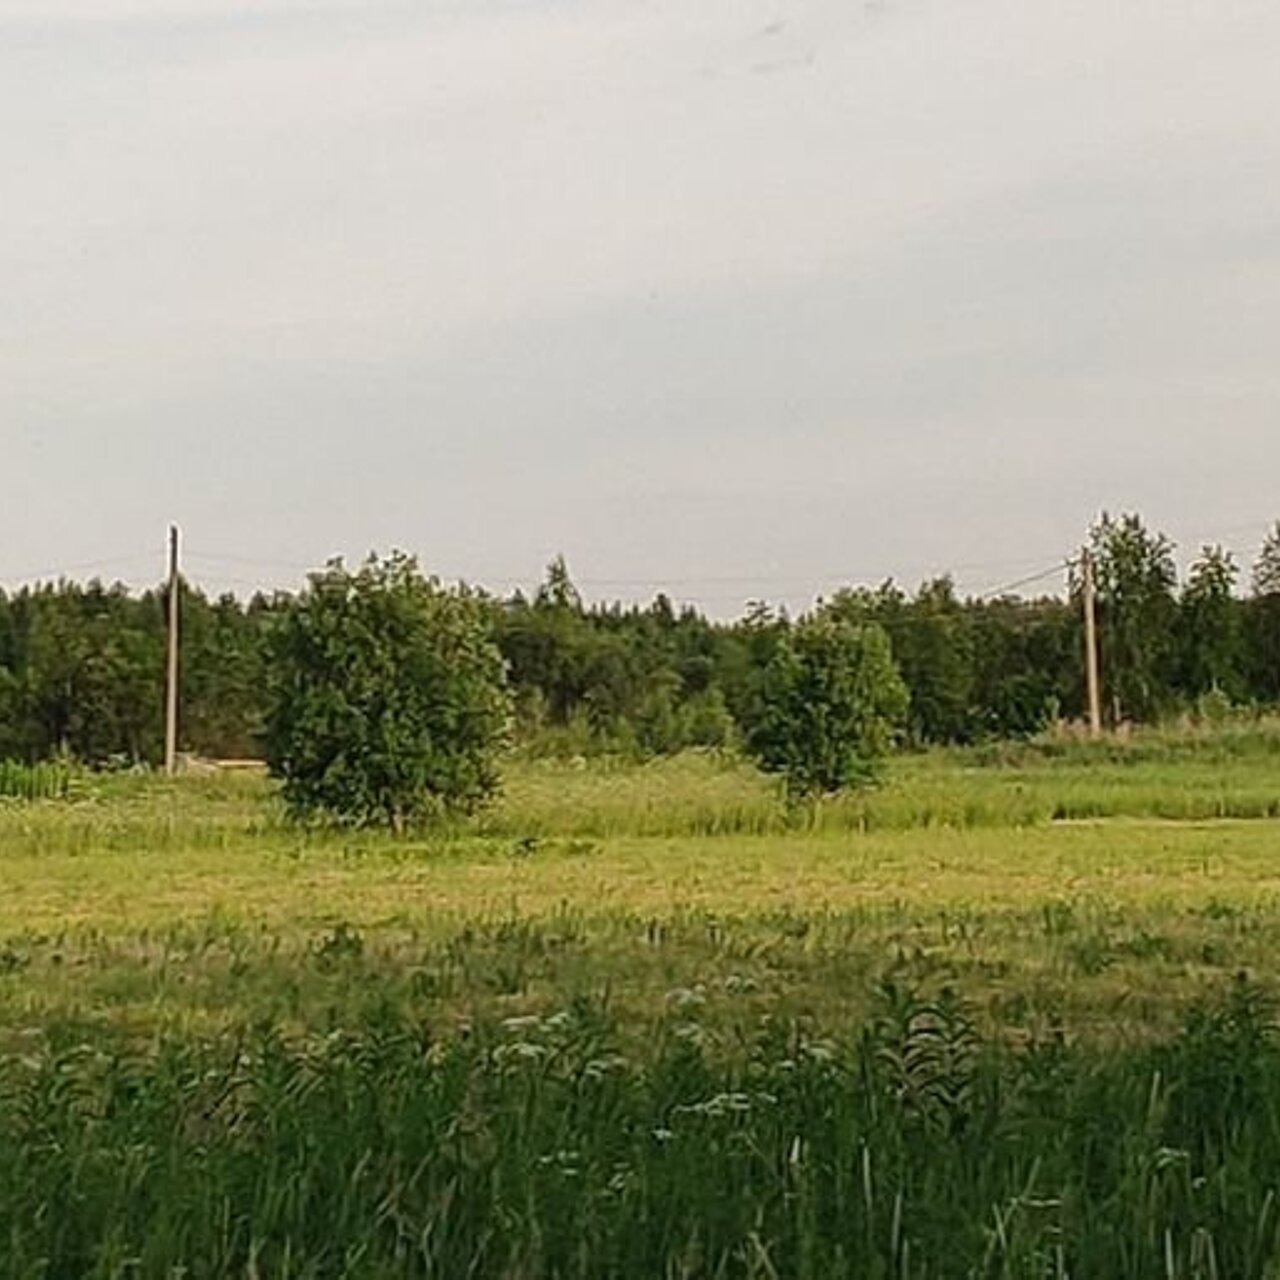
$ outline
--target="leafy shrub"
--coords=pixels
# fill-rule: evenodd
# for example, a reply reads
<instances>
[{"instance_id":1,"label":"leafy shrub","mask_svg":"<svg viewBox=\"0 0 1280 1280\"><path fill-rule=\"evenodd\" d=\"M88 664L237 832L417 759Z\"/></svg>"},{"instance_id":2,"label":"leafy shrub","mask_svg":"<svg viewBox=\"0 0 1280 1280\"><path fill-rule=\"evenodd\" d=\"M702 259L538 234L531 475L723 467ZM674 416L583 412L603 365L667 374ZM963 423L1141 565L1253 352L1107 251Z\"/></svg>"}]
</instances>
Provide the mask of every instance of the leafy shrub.
<instances>
[{"instance_id":1,"label":"leafy shrub","mask_svg":"<svg viewBox=\"0 0 1280 1280\"><path fill-rule=\"evenodd\" d=\"M895 664L886 633L876 624L858 625L820 615L797 624L779 643L764 675L761 719L747 744L764 769L782 774L792 797L835 791L873 777L879 760L887 753L906 714L909 695Z\"/></svg>"},{"instance_id":2,"label":"leafy shrub","mask_svg":"<svg viewBox=\"0 0 1280 1280\"><path fill-rule=\"evenodd\" d=\"M483 602L462 589L450 590L421 575L414 559L397 554L382 562L372 557L354 574L337 561L312 577L308 588L285 615L272 640L274 692L267 737L269 766L283 782L285 800L295 815L318 815L356 823L402 827L443 811L471 811L497 789L496 757L509 725L510 701L502 658L491 640Z\"/></svg>"}]
</instances>

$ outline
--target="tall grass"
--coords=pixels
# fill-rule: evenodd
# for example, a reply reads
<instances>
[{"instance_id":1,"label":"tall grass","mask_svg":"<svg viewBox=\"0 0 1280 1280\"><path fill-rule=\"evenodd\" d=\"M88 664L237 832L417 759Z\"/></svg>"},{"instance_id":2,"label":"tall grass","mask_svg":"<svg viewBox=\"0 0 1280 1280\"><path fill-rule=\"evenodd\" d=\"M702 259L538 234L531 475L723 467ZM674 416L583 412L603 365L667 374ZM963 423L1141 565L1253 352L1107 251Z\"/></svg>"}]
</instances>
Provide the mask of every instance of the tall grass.
<instances>
[{"instance_id":1,"label":"tall grass","mask_svg":"<svg viewBox=\"0 0 1280 1280\"><path fill-rule=\"evenodd\" d=\"M1104 764L1134 765L1160 763L1173 764L1190 761L1219 764L1239 761L1280 759L1280 716L1259 714L1231 718L1219 723L1185 718L1154 725L1129 727L1094 740L1075 732L1049 731L1031 740L997 741L940 752L959 762L1003 766L1053 762L1089 768Z\"/></svg>"},{"instance_id":2,"label":"tall grass","mask_svg":"<svg viewBox=\"0 0 1280 1280\"><path fill-rule=\"evenodd\" d=\"M509 761L502 797L475 817L417 833L442 851L460 851L477 841L528 845L557 840L852 837L872 833L1023 829L1063 822L1127 819L1176 822L1268 819L1280 816L1280 766L1269 754L1244 755L1227 764L1194 756L1117 762L1101 757L1086 766L1074 758L1024 754L997 764L981 753L942 752L896 758L878 786L799 808L787 806L778 784L733 755L695 752L642 764L601 760L580 763ZM12 772L8 790L25 798L0 808L0 859L23 853L56 856L137 850L158 854L215 849L318 848L379 844L378 835L290 828L271 783L266 777L236 774L166 779L152 775L80 775L56 765Z\"/></svg>"},{"instance_id":3,"label":"tall grass","mask_svg":"<svg viewBox=\"0 0 1280 1280\"><path fill-rule=\"evenodd\" d=\"M6 1275L140 1276L845 1277L1264 1277L1280 1262L1280 1050L1256 995L1244 988L1161 1045L1102 1051L1052 1039L1016 1048L980 1039L963 1003L888 989L876 1016L858 1033L827 1040L801 1024L761 1024L738 1044L717 1043L688 1008L651 1027L645 1050L621 1038L605 1004L582 1000L551 1018L518 1018L440 1040L419 1024L387 1017L294 1044L267 1028L212 1042L185 1037L138 1049L68 1029L0 1064L0 1233Z\"/></svg>"},{"instance_id":4,"label":"tall grass","mask_svg":"<svg viewBox=\"0 0 1280 1280\"><path fill-rule=\"evenodd\" d=\"M877 785L799 807L787 805L780 784L732 752L693 751L640 763L627 759L535 760L515 755L505 763L502 796L473 819L440 824L437 836L505 839L804 835L914 830L1012 828L1057 822L1125 818L1172 821L1253 820L1280 817L1280 722L1266 720L1242 726L1149 729L1097 743L1050 736L1028 743L1004 743L896 756ZM226 843L240 832L253 837L285 826L273 785L263 775L231 773L187 777L172 781L151 774L81 774L63 763L29 766L0 763L0 797L82 800L60 816L43 816L41 837L53 845L62 837L86 849L98 838L159 848Z\"/></svg>"},{"instance_id":5,"label":"tall grass","mask_svg":"<svg viewBox=\"0 0 1280 1280\"><path fill-rule=\"evenodd\" d=\"M10 760L0 759L0 798L27 801L65 799L72 793L75 774L70 765L60 761L54 761L31 764Z\"/></svg>"},{"instance_id":6,"label":"tall grass","mask_svg":"<svg viewBox=\"0 0 1280 1280\"><path fill-rule=\"evenodd\" d=\"M507 770L505 796L468 828L484 835L702 837L819 833L846 834L880 831L1022 827L1059 821L1125 818L1194 821L1280 817L1280 760L1268 751L1244 752L1225 761L1210 753L1116 755L1117 748L1088 744L1059 756L1050 746L1015 747L999 758L985 750L943 751L894 758L878 785L795 808L786 806L779 784L732 755L696 752L639 765L596 760L573 766L554 762L514 763Z\"/></svg>"}]
</instances>

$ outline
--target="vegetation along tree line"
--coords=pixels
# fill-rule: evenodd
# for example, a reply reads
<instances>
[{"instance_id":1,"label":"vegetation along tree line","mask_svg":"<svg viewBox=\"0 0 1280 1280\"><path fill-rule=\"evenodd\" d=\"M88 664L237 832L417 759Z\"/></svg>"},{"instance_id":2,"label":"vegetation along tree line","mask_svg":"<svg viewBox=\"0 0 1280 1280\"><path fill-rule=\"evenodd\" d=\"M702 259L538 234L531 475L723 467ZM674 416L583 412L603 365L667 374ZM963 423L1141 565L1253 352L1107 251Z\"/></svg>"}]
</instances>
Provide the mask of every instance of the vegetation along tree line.
<instances>
[{"instance_id":1,"label":"vegetation along tree line","mask_svg":"<svg viewBox=\"0 0 1280 1280\"><path fill-rule=\"evenodd\" d=\"M1052 597L961 598L947 576L925 583L912 595L896 585L841 590L798 621L761 603L726 624L657 596L648 606L585 605L560 559L535 594L502 599L422 578L410 561L396 557L353 572L332 564L301 593L211 598L183 584L182 731L185 750L213 757L269 756L302 804L327 800L302 786L301 742L349 733L364 715L389 768L416 769L427 790L474 802L491 787L491 766L477 744L507 738L518 750L567 756L607 752L654 756L687 748L741 745L803 790L829 789L857 779L893 738L912 746L1022 736L1083 713L1082 624L1077 600ZM1183 710L1280 703L1280 522L1268 533L1248 584L1229 552L1207 546L1179 584L1172 541L1128 515L1098 520L1088 536L1096 573L1107 716L1113 721L1154 721ZM63 581L0 594L0 758L33 761L62 753L91 764L156 761L162 752L166 591ZM410 762L399 748L422 729L471 743L471 754ZM370 626L391 636L384 648L360 644ZM395 790L388 775L359 804L378 809L378 787ZM334 671L342 672L346 703L332 701Z\"/></svg>"}]
</instances>

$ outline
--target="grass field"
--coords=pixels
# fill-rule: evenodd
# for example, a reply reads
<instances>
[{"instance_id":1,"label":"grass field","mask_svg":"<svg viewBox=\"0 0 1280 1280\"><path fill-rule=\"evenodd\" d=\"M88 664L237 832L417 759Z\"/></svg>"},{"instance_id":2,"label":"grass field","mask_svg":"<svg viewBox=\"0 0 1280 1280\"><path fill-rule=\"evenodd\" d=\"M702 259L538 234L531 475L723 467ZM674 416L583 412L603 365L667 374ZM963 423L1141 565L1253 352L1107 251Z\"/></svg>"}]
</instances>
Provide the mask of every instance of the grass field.
<instances>
[{"instance_id":1,"label":"grass field","mask_svg":"<svg viewBox=\"0 0 1280 1280\"><path fill-rule=\"evenodd\" d=\"M475 820L410 838L291 828L266 782L255 776L74 778L48 799L0 801L0 1144L0 1275L943 1276L1280 1276L1280 1050L1270 1029L1280 931L1280 734L1266 728L1209 735L1150 735L1125 746L1046 744L900 759L878 791L788 813L772 784L734 760L699 755L647 765L511 762L505 799Z\"/></svg>"}]
</instances>

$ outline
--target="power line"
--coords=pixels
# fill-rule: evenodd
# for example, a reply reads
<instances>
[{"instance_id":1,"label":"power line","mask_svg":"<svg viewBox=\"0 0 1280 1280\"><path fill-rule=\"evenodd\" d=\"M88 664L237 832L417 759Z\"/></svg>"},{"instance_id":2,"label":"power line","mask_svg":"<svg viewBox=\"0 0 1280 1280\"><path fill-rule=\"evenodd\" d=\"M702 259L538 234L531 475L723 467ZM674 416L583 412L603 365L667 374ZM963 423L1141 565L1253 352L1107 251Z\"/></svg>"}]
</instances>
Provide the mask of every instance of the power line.
<instances>
[{"instance_id":1,"label":"power line","mask_svg":"<svg viewBox=\"0 0 1280 1280\"><path fill-rule=\"evenodd\" d=\"M1073 562L1069 560L1063 560L1040 572L1014 581L978 594L977 599L982 600L990 600L1000 597L1024 587L1032 585L1058 575L1069 569Z\"/></svg>"},{"instance_id":2,"label":"power line","mask_svg":"<svg viewBox=\"0 0 1280 1280\"><path fill-rule=\"evenodd\" d=\"M574 578L576 585L590 592L627 591L670 594L689 602L721 605L804 591L820 595L825 588L862 583L902 582L920 575L942 578L999 567L1035 564L1032 557L1008 557L950 565L926 564L899 566L894 574L870 574L851 569L822 573L782 573L630 576ZM321 563L224 550L186 549L184 558L201 566L219 583L255 590L272 590L270 579L282 570L301 575L317 570ZM125 554L0 575L0 580L20 583L46 581L109 568L123 570L154 559L151 552L132 551ZM1065 559L1002 584L970 595L969 599L991 600L1046 580L1070 567L1074 560ZM537 589L540 579L531 573L460 575L475 585L491 584L493 591ZM1182 543L1186 546L1223 542L1232 534L1261 536L1272 525L1253 522L1219 529L1210 537ZM264 570L262 578L222 572L222 566Z\"/></svg>"},{"instance_id":3,"label":"power line","mask_svg":"<svg viewBox=\"0 0 1280 1280\"><path fill-rule=\"evenodd\" d=\"M74 573L82 573L112 567L119 568L154 561L154 552L139 553L107 557L95 560L72 563L47 568L4 573L5 580L27 583L57 580Z\"/></svg>"},{"instance_id":4,"label":"power line","mask_svg":"<svg viewBox=\"0 0 1280 1280\"><path fill-rule=\"evenodd\" d=\"M220 553L196 551L185 551L185 559L217 564L228 564L252 567L291 569L306 572L317 568L316 564L289 560L259 557L228 553Z\"/></svg>"},{"instance_id":5,"label":"power line","mask_svg":"<svg viewBox=\"0 0 1280 1280\"><path fill-rule=\"evenodd\" d=\"M682 575L620 576L574 576L575 585L590 588L644 588L653 589L712 586L781 587L861 581L881 581L920 574L937 576L1035 564L1044 557L1023 556L947 565L934 562L900 566L897 574L871 574L847 567L833 572ZM321 568L323 561L303 561L210 550L187 550L185 559L215 564L229 564L267 569L282 568L306 572ZM480 580L517 587L536 580L530 573L483 572L467 576L471 580Z\"/></svg>"},{"instance_id":6,"label":"power line","mask_svg":"<svg viewBox=\"0 0 1280 1280\"><path fill-rule=\"evenodd\" d=\"M893 575L861 575L851 574L797 576L718 576L679 578L575 578L575 585L586 589L637 588L664 593L668 588L689 602L691 596L704 603L744 603L757 597L749 589L738 592L705 592L697 587L739 585L745 588L811 587L830 583L843 584L872 580L879 582L895 581ZM201 562L213 570L211 575L218 583L254 590L270 590L263 580L221 572L215 567L222 563L246 566L283 567L309 572L315 567L299 562L187 551L184 559ZM121 567L152 560L152 555L139 555L66 564L60 567L8 575L13 580L31 582L61 579L72 573L89 571L109 566ZM1063 569L1065 562L1059 562L1050 568L978 594L975 598L989 599L1045 579ZM515 590L538 584L529 578L513 576L501 577L494 575L483 580L502 589Z\"/></svg>"},{"instance_id":7,"label":"power line","mask_svg":"<svg viewBox=\"0 0 1280 1280\"><path fill-rule=\"evenodd\" d=\"M213 583L213 587L220 588L227 585L241 588L258 593L269 595L276 591L285 589L270 584L266 584L260 579L247 578L236 576L229 576L220 572L212 574L204 581ZM188 582L196 585L191 578L186 578ZM206 587L206 592L211 595L211 590Z\"/></svg>"},{"instance_id":8,"label":"power line","mask_svg":"<svg viewBox=\"0 0 1280 1280\"><path fill-rule=\"evenodd\" d=\"M590 587L630 587L749 586L806 586L818 584L846 584L854 582L886 582L919 575L941 577L987 569L1042 563L1044 556L956 564L948 566L937 562L899 566L897 573L870 573L850 568L838 572L818 573L731 575L713 575L686 577L574 578L576 585ZM498 580L515 582L518 578L502 578Z\"/></svg>"}]
</instances>

